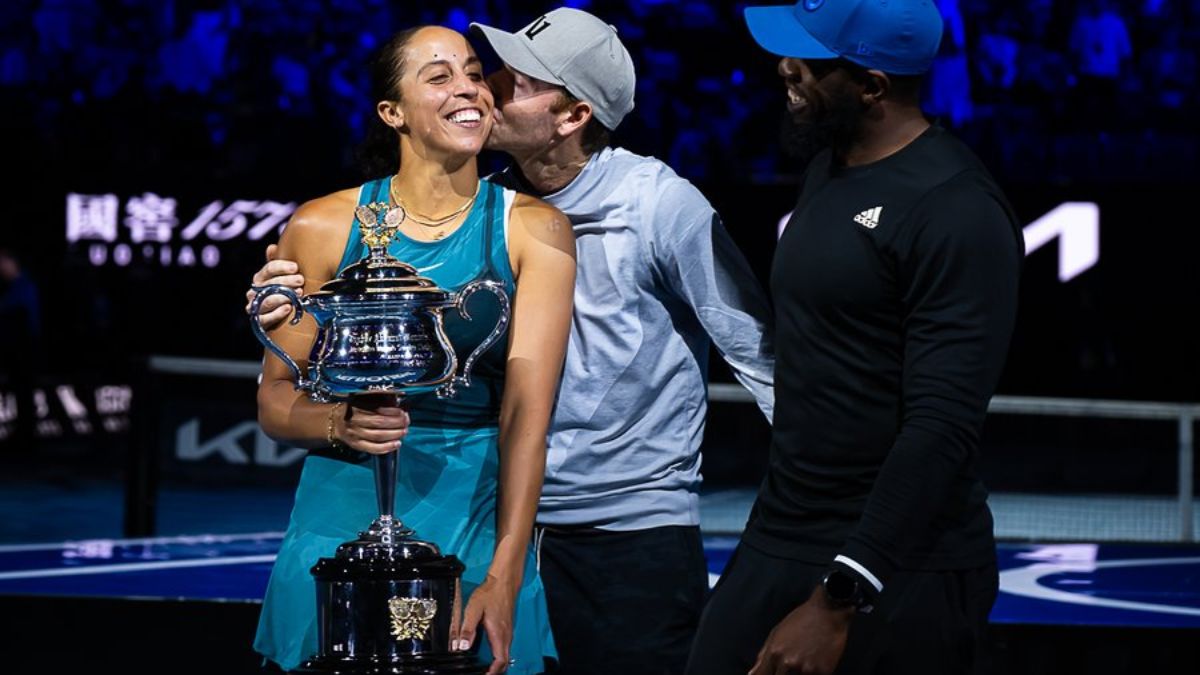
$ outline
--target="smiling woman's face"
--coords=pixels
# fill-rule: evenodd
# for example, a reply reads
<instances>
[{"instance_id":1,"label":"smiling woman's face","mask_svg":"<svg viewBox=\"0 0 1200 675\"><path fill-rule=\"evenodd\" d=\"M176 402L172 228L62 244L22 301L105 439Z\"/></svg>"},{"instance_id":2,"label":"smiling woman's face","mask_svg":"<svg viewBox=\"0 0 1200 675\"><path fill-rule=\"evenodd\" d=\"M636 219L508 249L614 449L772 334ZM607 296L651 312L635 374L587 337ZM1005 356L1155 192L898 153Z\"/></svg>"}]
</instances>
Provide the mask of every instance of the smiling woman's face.
<instances>
[{"instance_id":1,"label":"smiling woman's face","mask_svg":"<svg viewBox=\"0 0 1200 675\"><path fill-rule=\"evenodd\" d=\"M397 104L414 150L425 156L440 154L461 155L475 155L481 150L492 126L493 96L484 79L481 63L464 36L452 30L438 27L430 27L418 31L403 48L404 71L400 81L401 100Z\"/></svg>"}]
</instances>

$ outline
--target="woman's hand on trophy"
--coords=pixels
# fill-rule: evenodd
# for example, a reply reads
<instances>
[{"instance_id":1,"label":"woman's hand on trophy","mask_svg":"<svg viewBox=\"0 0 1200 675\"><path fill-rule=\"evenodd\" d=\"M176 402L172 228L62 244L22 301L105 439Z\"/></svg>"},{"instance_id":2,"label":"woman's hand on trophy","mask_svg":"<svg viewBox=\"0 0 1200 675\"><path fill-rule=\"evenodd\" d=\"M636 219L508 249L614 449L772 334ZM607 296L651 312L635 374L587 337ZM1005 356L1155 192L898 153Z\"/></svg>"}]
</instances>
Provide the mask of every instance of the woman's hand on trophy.
<instances>
[{"instance_id":1,"label":"woman's hand on trophy","mask_svg":"<svg viewBox=\"0 0 1200 675\"><path fill-rule=\"evenodd\" d=\"M504 674L512 663L509 656L513 632L513 619L516 589L489 573L485 580L471 595L466 607L458 634L452 645L458 651L467 651L475 641L477 628L481 624L489 642L493 658L486 675Z\"/></svg>"},{"instance_id":2,"label":"woman's hand on trophy","mask_svg":"<svg viewBox=\"0 0 1200 675\"><path fill-rule=\"evenodd\" d=\"M259 288L272 285L282 285L294 290L298 296L302 296L305 280L303 275L299 273L299 267L295 261L276 259L277 247L274 243L267 247L266 255L267 263L253 275L251 288L246 293L247 302L245 310L249 315L251 304ZM273 330L283 324L290 316L293 310L287 297L276 294L266 298L260 306L259 320L265 331Z\"/></svg>"},{"instance_id":3,"label":"woman's hand on trophy","mask_svg":"<svg viewBox=\"0 0 1200 675\"><path fill-rule=\"evenodd\" d=\"M353 449L372 454L385 454L398 450L408 432L410 420L406 411L396 404L394 397L386 396L362 396L353 398L342 407L343 413L334 415L332 419L332 435L342 444Z\"/></svg>"}]
</instances>

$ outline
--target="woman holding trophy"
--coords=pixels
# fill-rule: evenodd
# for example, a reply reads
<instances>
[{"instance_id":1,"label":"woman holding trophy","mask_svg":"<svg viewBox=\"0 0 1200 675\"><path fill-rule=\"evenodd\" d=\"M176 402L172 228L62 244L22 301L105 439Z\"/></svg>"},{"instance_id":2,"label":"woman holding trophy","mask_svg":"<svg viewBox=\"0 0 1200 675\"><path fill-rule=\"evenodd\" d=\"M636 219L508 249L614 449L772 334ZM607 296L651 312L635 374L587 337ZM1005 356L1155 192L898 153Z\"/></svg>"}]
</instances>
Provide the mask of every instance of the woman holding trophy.
<instances>
[{"instance_id":1,"label":"woman holding trophy","mask_svg":"<svg viewBox=\"0 0 1200 675\"><path fill-rule=\"evenodd\" d=\"M386 252L447 292L455 292L482 278L503 287L513 300L506 350L497 345L478 356L470 384L446 399L427 394L410 397L402 410L393 396L365 396L334 403L316 402L295 387L297 378L281 358L268 353L258 394L260 425L273 438L309 449L291 517L264 601L255 648L288 671L318 651L316 592L310 569L379 514L369 457L399 451L400 475L395 486L395 513L404 524L463 562L462 595L467 606L451 630L450 648L461 651L478 647L491 654L489 672L537 673L554 651L530 539L545 463L545 437L567 341L575 272L575 244L570 224L556 208L480 180L475 160L491 128L493 101L476 54L461 34L441 27L421 27L396 34L382 50L371 71L378 116L398 145L400 162L397 173L302 204L279 240L280 255L298 262L308 296L362 258L373 244L368 232L376 217L393 228L383 242ZM500 311L485 293L469 302L471 321L446 312L444 330L455 350L467 355L486 340ZM271 331L271 339L303 369L319 329L311 316Z\"/></svg>"}]
</instances>

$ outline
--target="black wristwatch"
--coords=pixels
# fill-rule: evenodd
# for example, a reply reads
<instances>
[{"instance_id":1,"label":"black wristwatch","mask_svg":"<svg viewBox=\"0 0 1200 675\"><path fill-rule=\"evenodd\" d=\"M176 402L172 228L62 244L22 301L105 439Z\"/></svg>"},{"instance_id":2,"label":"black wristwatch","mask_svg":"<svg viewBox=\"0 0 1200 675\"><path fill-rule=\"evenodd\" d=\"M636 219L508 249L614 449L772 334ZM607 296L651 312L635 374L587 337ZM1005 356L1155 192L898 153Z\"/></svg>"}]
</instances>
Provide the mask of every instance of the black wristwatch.
<instances>
[{"instance_id":1,"label":"black wristwatch","mask_svg":"<svg viewBox=\"0 0 1200 675\"><path fill-rule=\"evenodd\" d=\"M821 586L826 597L833 606L840 608L852 608L861 613L869 613L873 608L867 597L858 578L836 567L826 572L821 581Z\"/></svg>"}]
</instances>

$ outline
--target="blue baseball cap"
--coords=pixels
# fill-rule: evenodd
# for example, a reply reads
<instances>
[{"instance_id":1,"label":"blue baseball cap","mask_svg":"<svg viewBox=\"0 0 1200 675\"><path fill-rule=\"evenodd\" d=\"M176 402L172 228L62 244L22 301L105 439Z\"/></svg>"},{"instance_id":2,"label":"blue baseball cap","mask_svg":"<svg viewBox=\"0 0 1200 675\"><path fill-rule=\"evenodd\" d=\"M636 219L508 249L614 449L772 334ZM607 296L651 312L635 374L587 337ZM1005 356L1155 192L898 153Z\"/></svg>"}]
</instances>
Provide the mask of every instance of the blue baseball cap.
<instances>
[{"instance_id":1,"label":"blue baseball cap","mask_svg":"<svg viewBox=\"0 0 1200 675\"><path fill-rule=\"evenodd\" d=\"M942 17L932 0L801 0L792 6L761 6L744 8L744 16L751 34L761 47L780 56L807 59L831 59L841 57L867 68L897 75L915 75L927 72L938 50L943 32Z\"/></svg>"}]
</instances>

